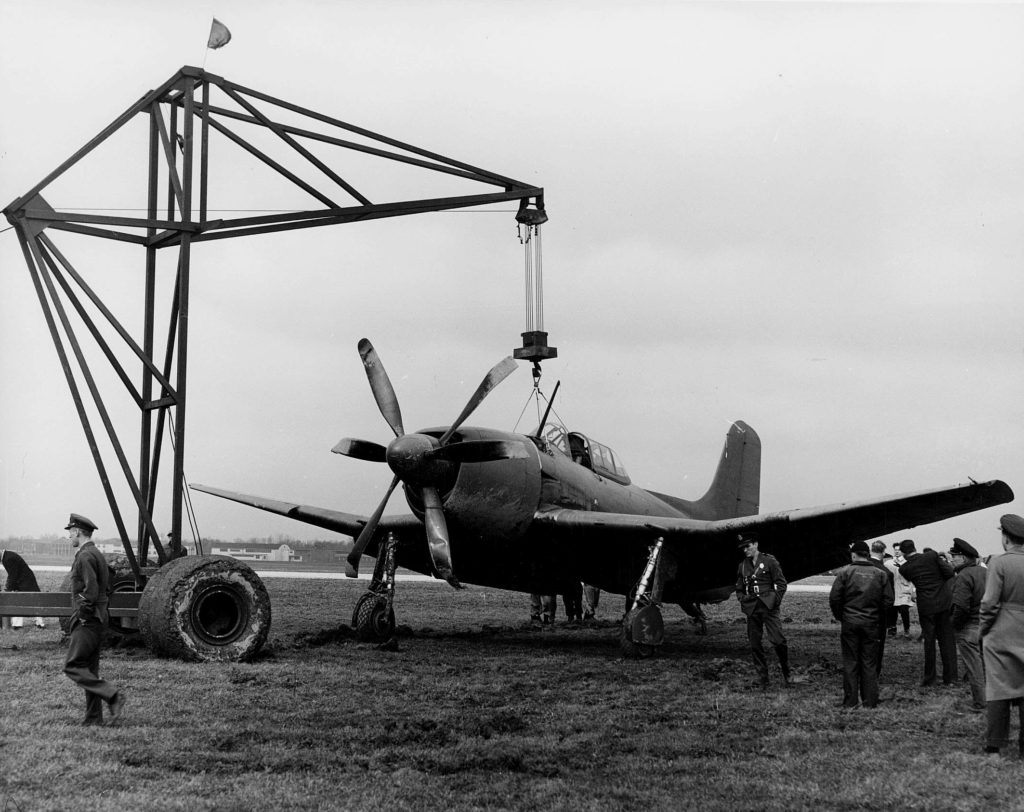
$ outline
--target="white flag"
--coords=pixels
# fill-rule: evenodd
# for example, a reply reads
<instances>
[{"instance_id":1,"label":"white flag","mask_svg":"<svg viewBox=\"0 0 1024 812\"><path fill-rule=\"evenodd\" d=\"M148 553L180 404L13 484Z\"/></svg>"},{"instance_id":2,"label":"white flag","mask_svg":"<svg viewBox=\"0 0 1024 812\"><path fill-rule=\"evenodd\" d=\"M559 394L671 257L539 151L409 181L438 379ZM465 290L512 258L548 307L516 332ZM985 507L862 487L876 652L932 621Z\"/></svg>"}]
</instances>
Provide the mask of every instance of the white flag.
<instances>
[{"instance_id":1,"label":"white flag","mask_svg":"<svg viewBox=\"0 0 1024 812\"><path fill-rule=\"evenodd\" d=\"M231 39L231 34L228 28L214 17L212 24L207 47L210 49L217 49L227 44Z\"/></svg>"}]
</instances>

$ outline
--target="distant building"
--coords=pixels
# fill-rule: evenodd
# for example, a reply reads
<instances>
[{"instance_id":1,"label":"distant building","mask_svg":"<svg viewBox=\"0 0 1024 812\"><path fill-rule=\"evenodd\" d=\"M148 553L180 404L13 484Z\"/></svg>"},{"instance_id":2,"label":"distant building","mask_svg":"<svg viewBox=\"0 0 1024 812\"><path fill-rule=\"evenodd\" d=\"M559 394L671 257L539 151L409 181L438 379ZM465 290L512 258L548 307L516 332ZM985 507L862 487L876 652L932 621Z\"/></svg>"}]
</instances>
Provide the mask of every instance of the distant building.
<instances>
[{"instance_id":1,"label":"distant building","mask_svg":"<svg viewBox=\"0 0 1024 812\"><path fill-rule=\"evenodd\" d=\"M257 542L235 542L231 547L223 544L211 547L210 554L228 556L245 561L268 561L297 562L303 560L303 556L297 553L287 544L276 545Z\"/></svg>"}]
</instances>

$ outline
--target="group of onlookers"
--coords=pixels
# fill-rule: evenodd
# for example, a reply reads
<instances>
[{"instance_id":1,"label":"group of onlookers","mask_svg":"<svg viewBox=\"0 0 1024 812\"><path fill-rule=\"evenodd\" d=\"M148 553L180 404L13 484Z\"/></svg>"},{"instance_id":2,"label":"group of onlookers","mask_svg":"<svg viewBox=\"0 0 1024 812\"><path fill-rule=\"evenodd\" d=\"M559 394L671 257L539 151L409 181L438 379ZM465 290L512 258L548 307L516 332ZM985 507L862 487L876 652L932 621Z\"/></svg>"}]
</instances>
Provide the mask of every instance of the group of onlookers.
<instances>
[{"instance_id":1,"label":"group of onlookers","mask_svg":"<svg viewBox=\"0 0 1024 812\"><path fill-rule=\"evenodd\" d=\"M943 686L958 684L958 655L971 689L971 710L987 712L986 752L997 753L1009 744L1010 708L1016 705L1020 718L1019 749L1024 757L1024 517L1008 513L999 519L1004 554L991 557L983 567L977 550L967 541L956 537L950 550L940 553L928 548L918 551L914 540L902 540L888 556L884 542L855 541L850 547L851 563L837 572L829 595L830 610L840 623L843 682L843 708L874 707L879 703L879 681L886 638L898 636L900 624L904 638L910 638L910 605L916 605L923 644L922 689L937 685L941 674ZM749 643L760 686L769 686L769 671L763 643L765 632L774 648L785 684L790 684L789 652L778 609L788 585L777 559L759 551L757 534L740 534L739 546L744 555L737 571L736 594L746 619Z\"/></svg>"},{"instance_id":2,"label":"group of onlookers","mask_svg":"<svg viewBox=\"0 0 1024 812\"><path fill-rule=\"evenodd\" d=\"M898 591L917 606L924 648L924 668L920 687L937 685L940 674L944 686L958 683L958 655L971 689L971 710L987 712L986 752L996 753L1009 744L1010 707L1018 706L1021 724L1018 745L1024 756L1024 518L1010 513L1000 519L1004 554L990 558L987 569L981 563L977 549L960 537L944 555L927 548L919 552L911 539L897 544L897 555L885 560L885 543L875 541L870 549L862 540L851 545L851 564L838 571L830 592L830 608L842 627L840 636L843 664L843 707L874 707L878 702L878 680L886 634L895 630L897 617L904 620L904 634L909 634L909 619L895 608ZM942 669L937 669L936 646Z\"/></svg>"}]
</instances>

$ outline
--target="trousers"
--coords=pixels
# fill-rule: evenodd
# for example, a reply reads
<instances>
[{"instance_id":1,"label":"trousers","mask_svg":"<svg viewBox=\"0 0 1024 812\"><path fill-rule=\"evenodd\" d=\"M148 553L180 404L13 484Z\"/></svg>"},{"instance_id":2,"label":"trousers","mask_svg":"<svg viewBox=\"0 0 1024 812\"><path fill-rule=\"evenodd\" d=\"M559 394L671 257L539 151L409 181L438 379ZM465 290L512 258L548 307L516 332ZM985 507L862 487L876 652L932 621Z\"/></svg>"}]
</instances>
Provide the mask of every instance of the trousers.
<instances>
[{"instance_id":1,"label":"trousers","mask_svg":"<svg viewBox=\"0 0 1024 812\"><path fill-rule=\"evenodd\" d=\"M985 689L985 680L979 624L975 622L955 631L955 637L958 651L963 662L971 690L973 705L977 708L982 707L986 702Z\"/></svg>"},{"instance_id":2,"label":"trousers","mask_svg":"<svg viewBox=\"0 0 1024 812\"><path fill-rule=\"evenodd\" d=\"M931 614L918 613L924 640L924 672L922 684L933 684L936 680L936 643L937 641L942 664L942 679L945 684L956 683L957 677L956 646L949 609Z\"/></svg>"},{"instance_id":3,"label":"trousers","mask_svg":"<svg viewBox=\"0 0 1024 812\"><path fill-rule=\"evenodd\" d=\"M747 616L747 632L753 660L761 682L765 684L768 680L768 666L763 644L763 636L766 631L769 641L774 647L779 658L784 675L788 678L789 674L787 647L787 642L782 630L781 617L778 609L770 609L759 603L752 613Z\"/></svg>"},{"instance_id":4,"label":"trousers","mask_svg":"<svg viewBox=\"0 0 1024 812\"><path fill-rule=\"evenodd\" d=\"M878 703L878 661L880 650L880 627L876 624L862 624L842 622L840 639L843 668L843 707L856 707L859 701L867 708L874 708Z\"/></svg>"},{"instance_id":5,"label":"trousers","mask_svg":"<svg viewBox=\"0 0 1024 812\"><path fill-rule=\"evenodd\" d=\"M1024 753L1024 699L1018 699L992 700L987 702L986 707L987 726L986 735L986 742L988 747L998 748L1008 746L1010 742L1009 736L1011 705L1017 705L1019 720L1019 746Z\"/></svg>"},{"instance_id":6,"label":"trousers","mask_svg":"<svg viewBox=\"0 0 1024 812\"><path fill-rule=\"evenodd\" d=\"M84 621L73 621L68 650L64 668L65 675L85 690L86 710L85 721L92 723L103 722L103 701L110 702L118 692L117 687L99 677L99 663L106 626L98 620L92 619Z\"/></svg>"}]
</instances>

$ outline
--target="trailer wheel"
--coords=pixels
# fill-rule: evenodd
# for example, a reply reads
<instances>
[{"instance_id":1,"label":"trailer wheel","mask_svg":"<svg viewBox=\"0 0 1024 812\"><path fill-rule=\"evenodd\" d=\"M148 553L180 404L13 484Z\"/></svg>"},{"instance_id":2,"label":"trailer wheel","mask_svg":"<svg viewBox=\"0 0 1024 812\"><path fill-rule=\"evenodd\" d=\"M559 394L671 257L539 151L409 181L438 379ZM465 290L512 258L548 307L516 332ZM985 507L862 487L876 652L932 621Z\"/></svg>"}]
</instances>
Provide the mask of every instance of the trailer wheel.
<instances>
[{"instance_id":1,"label":"trailer wheel","mask_svg":"<svg viewBox=\"0 0 1024 812\"><path fill-rule=\"evenodd\" d=\"M355 610L355 626L357 639L363 642L373 642L380 643L385 642L392 637L395 627L395 619L393 609L387 609L387 603L384 597L373 593L365 593L357 602Z\"/></svg>"},{"instance_id":2,"label":"trailer wheel","mask_svg":"<svg viewBox=\"0 0 1024 812\"><path fill-rule=\"evenodd\" d=\"M226 556L191 556L172 560L149 579L139 605L139 631L149 647L159 655L197 661L246 661L255 656L268 638L271 619L270 599L261 579L247 564Z\"/></svg>"}]
</instances>

